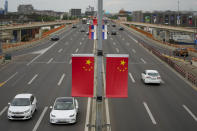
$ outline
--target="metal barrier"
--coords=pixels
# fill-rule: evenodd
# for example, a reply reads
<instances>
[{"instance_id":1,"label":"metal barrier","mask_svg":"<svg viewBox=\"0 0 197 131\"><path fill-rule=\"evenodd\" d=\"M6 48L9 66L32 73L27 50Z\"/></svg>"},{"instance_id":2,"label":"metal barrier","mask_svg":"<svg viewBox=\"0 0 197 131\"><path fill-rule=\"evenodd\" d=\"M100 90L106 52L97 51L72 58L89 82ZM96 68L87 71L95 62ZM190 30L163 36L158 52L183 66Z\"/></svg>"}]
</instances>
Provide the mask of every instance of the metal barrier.
<instances>
[{"instance_id":1,"label":"metal barrier","mask_svg":"<svg viewBox=\"0 0 197 131\"><path fill-rule=\"evenodd\" d=\"M167 63L168 65L174 69L181 75L192 83L196 86L197 86L197 79L195 75L188 71L187 71L179 65L177 64L169 58L166 57L156 49L152 46L148 44L144 41L136 37L136 38L140 44L151 52L163 61Z\"/></svg>"}]
</instances>

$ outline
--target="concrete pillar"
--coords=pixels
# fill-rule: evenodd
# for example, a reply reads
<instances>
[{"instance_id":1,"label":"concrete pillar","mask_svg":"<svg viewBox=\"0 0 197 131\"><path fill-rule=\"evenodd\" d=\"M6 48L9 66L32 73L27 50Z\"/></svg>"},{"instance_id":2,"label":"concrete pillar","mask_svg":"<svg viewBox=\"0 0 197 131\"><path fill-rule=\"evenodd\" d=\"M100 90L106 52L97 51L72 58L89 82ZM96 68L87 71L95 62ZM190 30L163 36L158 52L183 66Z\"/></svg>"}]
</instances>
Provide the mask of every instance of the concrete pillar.
<instances>
[{"instance_id":1,"label":"concrete pillar","mask_svg":"<svg viewBox=\"0 0 197 131\"><path fill-rule=\"evenodd\" d=\"M42 28L39 28L39 38L43 37L42 36Z\"/></svg>"},{"instance_id":2,"label":"concrete pillar","mask_svg":"<svg viewBox=\"0 0 197 131\"><path fill-rule=\"evenodd\" d=\"M21 29L19 30L17 30L17 41L20 42L21 42Z\"/></svg>"},{"instance_id":3,"label":"concrete pillar","mask_svg":"<svg viewBox=\"0 0 197 131\"><path fill-rule=\"evenodd\" d=\"M165 41L168 42L169 42L170 36L170 32L169 31L165 31Z\"/></svg>"},{"instance_id":4,"label":"concrete pillar","mask_svg":"<svg viewBox=\"0 0 197 131\"><path fill-rule=\"evenodd\" d=\"M155 39L158 39L158 36L157 29L155 28L152 29L152 34Z\"/></svg>"},{"instance_id":5,"label":"concrete pillar","mask_svg":"<svg viewBox=\"0 0 197 131\"><path fill-rule=\"evenodd\" d=\"M50 30L54 29L56 27L54 26L50 26Z\"/></svg>"}]
</instances>

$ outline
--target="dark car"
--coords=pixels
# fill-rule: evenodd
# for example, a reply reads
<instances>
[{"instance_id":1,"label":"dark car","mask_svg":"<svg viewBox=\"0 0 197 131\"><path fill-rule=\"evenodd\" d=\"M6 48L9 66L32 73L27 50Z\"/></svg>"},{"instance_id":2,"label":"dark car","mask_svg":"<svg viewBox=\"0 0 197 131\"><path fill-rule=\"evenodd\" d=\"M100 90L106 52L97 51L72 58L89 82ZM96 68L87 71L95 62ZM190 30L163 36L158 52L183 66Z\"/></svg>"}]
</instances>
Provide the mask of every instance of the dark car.
<instances>
[{"instance_id":1,"label":"dark car","mask_svg":"<svg viewBox=\"0 0 197 131\"><path fill-rule=\"evenodd\" d=\"M83 28L81 28L80 32L85 32L85 29Z\"/></svg>"},{"instance_id":2,"label":"dark car","mask_svg":"<svg viewBox=\"0 0 197 131\"><path fill-rule=\"evenodd\" d=\"M125 29L122 27L120 27L119 30L122 31Z\"/></svg>"},{"instance_id":3,"label":"dark car","mask_svg":"<svg viewBox=\"0 0 197 131\"><path fill-rule=\"evenodd\" d=\"M77 28L77 26L76 25L72 25L72 28Z\"/></svg>"},{"instance_id":4,"label":"dark car","mask_svg":"<svg viewBox=\"0 0 197 131\"><path fill-rule=\"evenodd\" d=\"M178 56L188 56L188 50L185 48L178 48L173 51L173 55Z\"/></svg>"},{"instance_id":5,"label":"dark car","mask_svg":"<svg viewBox=\"0 0 197 131\"><path fill-rule=\"evenodd\" d=\"M116 31L114 29L112 32L111 30L111 35L117 35Z\"/></svg>"},{"instance_id":6,"label":"dark car","mask_svg":"<svg viewBox=\"0 0 197 131\"><path fill-rule=\"evenodd\" d=\"M50 39L53 41L55 41L59 40L59 36L57 35L52 35Z\"/></svg>"},{"instance_id":7,"label":"dark car","mask_svg":"<svg viewBox=\"0 0 197 131\"><path fill-rule=\"evenodd\" d=\"M115 23L114 25L113 23L112 27L116 27Z\"/></svg>"}]
</instances>

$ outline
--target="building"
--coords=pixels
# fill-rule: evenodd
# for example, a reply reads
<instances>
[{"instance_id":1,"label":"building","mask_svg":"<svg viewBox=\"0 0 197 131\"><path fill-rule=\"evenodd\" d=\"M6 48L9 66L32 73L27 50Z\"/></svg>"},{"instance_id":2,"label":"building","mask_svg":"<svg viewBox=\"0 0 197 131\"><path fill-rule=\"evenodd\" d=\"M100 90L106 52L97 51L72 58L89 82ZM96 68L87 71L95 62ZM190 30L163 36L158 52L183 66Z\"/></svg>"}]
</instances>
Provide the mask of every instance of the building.
<instances>
[{"instance_id":1,"label":"building","mask_svg":"<svg viewBox=\"0 0 197 131\"><path fill-rule=\"evenodd\" d=\"M6 15L8 12L8 1L6 0L4 6L4 10Z\"/></svg>"},{"instance_id":2,"label":"building","mask_svg":"<svg viewBox=\"0 0 197 131\"><path fill-rule=\"evenodd\" d=\"M94 16L96 12L94 11L94 7L91 7L90 5L86 8L85 15L88 16Z\"/></svg>"},{"instance_id":3,"label":"building","mask_svg":"<svg viewBox=\"0 0 197 131\"><path fill-rule=\"evenodd\" d=\"M69 15L72 16L77 17L81 17L81 9L70 9L69 11Z\"/></svg>"},{"instance_id":4,"label":"building","mask_svg":"<svg viewBox=\"0 0 197 131\"><path fill-rule=\"evenodd\" d=\"M26 5L19 5L17 11L18 9L18 13L21 14L30 14L34 13L34 7L30 4Z\"/></svg>"},{"instance_id":5,"label":"building","mask_svg":"<svg viewBox=\"0 0 197 131\"><path fill-rule=\"evenodd\" d=\"M0 15L4 15L5 13L4 9L2 8L0 8Z\"/></svg>"},{"instance_id":6,"label":"building","mask_svg":"<svg viewBox=\"0 0 197 131\"><path fill-rule=\"evenodd\" d=\"M195 26L195 17L194 12L184 11L179 12L175 11L158 11L148 12L138 11L134 11L132 14L132 21L137 22L149 23L154 24L161 24L175 26L184 26L191 27Z\"/></svg>"}]
</instances>

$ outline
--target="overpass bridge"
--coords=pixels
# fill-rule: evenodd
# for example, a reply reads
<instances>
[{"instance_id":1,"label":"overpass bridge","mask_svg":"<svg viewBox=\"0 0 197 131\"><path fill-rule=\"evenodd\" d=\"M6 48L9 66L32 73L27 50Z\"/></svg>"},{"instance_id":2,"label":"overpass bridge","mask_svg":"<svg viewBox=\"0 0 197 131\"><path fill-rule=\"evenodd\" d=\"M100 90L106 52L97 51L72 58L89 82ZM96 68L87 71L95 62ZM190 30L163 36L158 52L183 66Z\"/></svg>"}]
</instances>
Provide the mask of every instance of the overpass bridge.
<instances>
[{"instance_id":1,"label":"overpass bridge","mask_svg":"<svg viewBox=\"0 0 197 131\"><path fill-rule=\"evenodd\" d=\"M30 39L39 38L42 36L42 27L50 27L50 29L54 29L56 25L57 26L61 26L62 25L75 23L78 21L74 20L65 20L63 21L47 22L34 22L26 24L21 24L5 26L1 26L0 31L0 36L1 40L8 41L13 40L17 42L21 42L22 38L26 36L28 36Z\"/></svg>"},{"instance_id":2,"label":"overpass bridge","mask_svg":"<svg viewBox=\"0 0 197 131\"><path fill-rule=\"evenodd\" d=\"M172 40L173 38L173 36L181 35L184 36L184 35L189 37L187 37L188 38L187 40L183 40L181 41L185 41L189 43L194 43L195 40L197 35L196 36L197 32L197 28L195 27L196 28L181 27L164 25L154 24L144 23L134 22L130 22L116 21L116 22L127 25L131 26L131 25L146 31L151 33L154 37L155 38L160 40L164 40L169 42L171 38ZM183 37L185 38L187 38L185 37Z\"/></svg>"}]
</instances>

